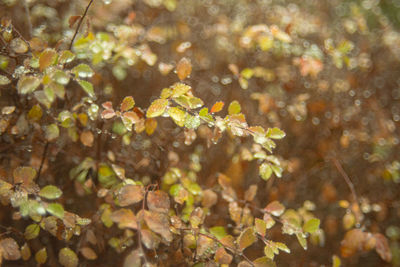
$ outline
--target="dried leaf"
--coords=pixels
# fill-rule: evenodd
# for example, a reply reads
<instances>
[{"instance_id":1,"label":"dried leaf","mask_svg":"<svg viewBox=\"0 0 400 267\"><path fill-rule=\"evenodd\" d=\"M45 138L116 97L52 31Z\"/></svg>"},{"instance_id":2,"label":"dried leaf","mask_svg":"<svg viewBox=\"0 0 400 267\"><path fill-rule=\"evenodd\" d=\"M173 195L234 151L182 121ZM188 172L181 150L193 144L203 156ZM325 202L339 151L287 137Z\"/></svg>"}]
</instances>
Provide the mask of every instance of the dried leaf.
<instances>
[{"instance_id":1,"label":"dried leaf","mask_svg":"<svg viewBox=\"0 0 400 267\"><path fill-rule=\"evenodd\" d=\"M124 228L137 229L137 221L136 217L130 209L126 209L124 208L113 212L110 216L111 220L116 223L117 223L119 228L124 229Z\"/></svg>"},{"instance_id":2,"label":"dried leaf","mask_svg":"<svg viewBox=\"0 0 400 267\"><path fill-rule=\"evenodd\" d=\"M251 185L248 190L245 191L244 199L247 201L251 202L254 198L256 195L258 187L257 185Z\"/></svg>"},{"instance_id":3,"label":"dried leaf","mask_svg":"<svg viewBox=\"0 0 400 267\"><path fill-rule=\"evenodd\" d=\"M46 69L48 67L52 65L56 62L58 56L57 52L53 49L48 48L41 53L39 59L39 67L40 71L42 71Z\"/></svg>"},{"instance_id":4,"label":"dried leaf","mask_svg":"<svg viewBox=\"0 0 400 267\"><path fill-rule=\"evenodd\" d=\"M116 194L117 194L117 198L119 205L123 207L131 205L139 202L143 200L144 194L143 186L137 185L130 185L130 184L122 187Z\"/></svg>"},{"instance_id":5,"label":"dried leaf","mask_svg":"<svg viewBox=\"0 0 400 267\"><path fill-rule=\"evenodd\" d=\"M376 251L382 259L383 260L387 262L391 262L392 258L392 255L391 250L386 237L383 235L379 233L377 233L373 235L374 239L375 237L376 243L375 247Z\"/></svg>"},{"instance_id":6,"label":"dried leaf","mask_svg":"<svg viewBox=\"0 0 400 267\"><path fill-rule=\"evenodd\" d=\"M0 240L0 250L3 258L7 260L17 260L21 258L21 255L18 244L17 243L14 239L10 238L5 238Z\"/></svg>"},{"instance_id":7,"label":"dried leaf","mask_svg":"<svg viewBox=\"0 0 400 267\"><path fill-rule=\"evenodd\" d=\"M227 253L225 249L222 247L221 247L216 251L215 256L215 261L220 264L230 264L232 262L233 256Z\"/></svg>"},{"instance_id":8,"label":"dried leaf","mask_svg":"<svg viewBox=\"0 0 400 267\"><path fill-rule=\"evenodd\" d=\"M89 247L83 247L80 249L80 253L88 260L95 260L97 259L97 255L93 249Z\"/></svg>"},{"instance_id":9,"label":"dried leaf","mask_svg":"<svg viewBox=\"0 0 400 267\"><path fill-rule=\"evenodd\" d=\"M149 249L156 249L158 246L161 240L161 238L150 230L142 229L140 233L143 244Z\"/></svg>"},{"instance_id":10,"label":"dried leaf","mask_svg":"<svg viewBox=\"0 0 400 267\"><path fill-rule=\"evenodd\" d=\"M69 27L72 28L73 28L75 23L82 18L80 17L82 16L76 15L74 16L70 16L69 21L68 19Z\"/></svg>"},{"instance_id":11,"label":"dried leaf","mask_svg":"<svg viewBox=\"0 0 400 267\"><path fill-rule=\"evenodd\" d=\"M152 191L147 194L147 204L150 211L152 211L166 213L169 211L170 205L170 200L168 194L163 191L159 190L155 191Z\"/></svg>"},{"instance_id":12,"label":"dried leaf","mask_svg":"<svg viewBox=\"0 0 400 267\"><path fill-rule=\"evenodd\" d=\"M80 140L84 146L91 147L92 147L94 140L94 136L92 132L90 131L85 131L80 134Z\"/></svg>"},{"instance_id":13,"label":"dried leaf","mask_svg":"<svg viewBox=\"0 0 400 267\"><path fill-rule=\"evenodd\" d=\"M150 212L145 210L144 213L144 219L149 228L153 231L161 235L166 241L171 242L172 240L172 235L169 229L169 221L168 216L162 213L154 212Z\"/></svg>"}]
</instances>

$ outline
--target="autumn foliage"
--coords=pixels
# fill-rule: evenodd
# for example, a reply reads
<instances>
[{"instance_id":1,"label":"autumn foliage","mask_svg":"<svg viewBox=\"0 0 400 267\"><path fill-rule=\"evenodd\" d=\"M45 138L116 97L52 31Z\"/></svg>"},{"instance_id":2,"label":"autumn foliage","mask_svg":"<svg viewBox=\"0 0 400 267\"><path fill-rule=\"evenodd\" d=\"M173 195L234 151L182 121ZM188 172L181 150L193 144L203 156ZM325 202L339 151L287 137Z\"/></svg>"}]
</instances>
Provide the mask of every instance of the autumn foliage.
<instances>
[{"instance_id":1,"label":"autumn foliage","mask_svg":"<svg viewBox=\"0 0 400 267\"><path fill-rule=\"evenodd\" d=\"M400 59L399 6L395 1L244 1L114 0L67 1L3 0L0 4L0 202L0 265L7 266L243 266L400 266L399 192L400 166L398 155L400 108L397 102L400 97L398 72Z\"/></svg>"}]
</instances>

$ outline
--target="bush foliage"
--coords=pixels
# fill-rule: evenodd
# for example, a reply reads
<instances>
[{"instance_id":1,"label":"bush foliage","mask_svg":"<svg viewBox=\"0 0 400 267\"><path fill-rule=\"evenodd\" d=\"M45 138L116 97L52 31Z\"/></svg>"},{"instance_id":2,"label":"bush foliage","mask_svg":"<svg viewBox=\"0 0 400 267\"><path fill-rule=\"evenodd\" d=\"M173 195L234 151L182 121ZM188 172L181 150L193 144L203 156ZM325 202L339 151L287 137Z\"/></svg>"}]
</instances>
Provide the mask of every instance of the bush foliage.
<instances>
[{"instance_id":1,"label":"bush foliage","mask_svg":"<svg viewBox=\"0 0 400 267\"><path fill-rule=\"evenodd\" d=\"M400 7L396 1L288 1L268 0L251 1L105 0L75 1L1 0L0 5L0 84L1 92L0 145L1 160L0 171L0 262L5 266L154 266L273 266L362 265L365 260L375 265L400 266L400 240L398 189L400 165L397 153L400 113L399 98L400 36L399 29Z\"/></svg>"}]
</instances>

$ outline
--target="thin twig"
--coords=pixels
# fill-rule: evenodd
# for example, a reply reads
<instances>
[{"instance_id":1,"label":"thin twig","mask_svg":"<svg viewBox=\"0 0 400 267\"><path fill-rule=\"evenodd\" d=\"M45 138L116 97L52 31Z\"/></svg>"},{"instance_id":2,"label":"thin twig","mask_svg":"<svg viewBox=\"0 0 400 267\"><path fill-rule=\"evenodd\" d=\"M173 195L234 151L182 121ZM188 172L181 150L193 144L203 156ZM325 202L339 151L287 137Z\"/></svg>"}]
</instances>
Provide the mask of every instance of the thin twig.
<instances>
[{"instance_id":1,"label":"thin twig","mask_svg":"<svg viewBox=\"0 0 400 267\"><path fill-rule=\"evenodd\" d=\"M71 50L73 45L73 43L79 31L81 25L84 19L87 14L90 7L94 1L95 0L90 0L90 1L85 10L83 15L81 17L79 21L78 25L74 34L72 38L69 46L69 50Z\"/></svg>"},{"instance_id":2,"label":"thin twig","mask_svg":"<svg viewBox=\"0 0 400 267\"><path fill-rule=\"evenodd\" d=\"M48 149L49 143L47 140L46 142L42 156L41 162L40 165L38 172L37 180L39 180L41 173L44 163L47 153Z\"/></svg>"},{"instance_id":3,"label":"thin twig","mask_svg":"<svg viewBox=\"0 0 400 267\"><path fill-rule=\"evenodd\" d=\"M355 190L354 185L351 181L349 177L338 160L336 158L332 158L332 160L337 169L344 179L350 190L352 194L354 200L357 204L359 203L357 195Z\"/></svg>"},{"instance_id":4,"label":"thin twig","mask_svg":"<svg viewBox=\"0 0 400 267\"><path fill-rule=\"evenodd\" d=\"M32 38L33 33L33 29L31 19L29 7L27 0L23 0L24 4L24 7L26 15L27 18L26 18L28 26L29 34L29 38Z\"/></svg>"}]
</instances>

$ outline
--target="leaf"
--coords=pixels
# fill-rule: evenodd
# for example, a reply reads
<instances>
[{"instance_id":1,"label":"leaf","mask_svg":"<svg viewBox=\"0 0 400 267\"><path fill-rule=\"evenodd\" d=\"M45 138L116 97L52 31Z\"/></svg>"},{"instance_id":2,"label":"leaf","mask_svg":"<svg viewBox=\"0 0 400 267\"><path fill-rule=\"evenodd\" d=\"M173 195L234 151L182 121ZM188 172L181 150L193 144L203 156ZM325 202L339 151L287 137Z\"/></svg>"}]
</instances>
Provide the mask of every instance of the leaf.
<instances>
[{"instance_id":1,"label":"leaf","mask_svg":"<svg viewBox=\"0 0 400 267\"><path fill-rule=\"evenodd\" d=\"M147 135L152 135L156 129L158 124L156 119L152 118L147 118L145 121L145 128Z\"/></svg>"},{"instance_id":2,"label":"leaf","mask_svg":"<svg viewBox=\"0 0 400 267\"><path fill-rule=\"evenodd\" d=\"M253 201L253 200L256 195L258 187L257 185L250 185L249 189L245 191L244 199L249 202Z\"/></svg>"},{"instance_id":3,"label":"leaf","mask_svg":"<svg viewBox=\"0 0 400 267\"><path fill-rule=\"evenodd\" d=\"M147 204L150 211L152 211L166 213L169 211L170 205L170 200L168 194L163 191L159 190L155 191L152 191L147 194Z\"/></svg>"},{"instance_id":4,"label":"leaf","mask_svg":"<svg viewBox=\"0 0 400 267\"><path fill-rule=\"evenodd\" d=\"M230 235L227 235L225 236L219 240L221 244L225 247L229 248L233 250L235 250L235 239L234 237Z\"/></svg>"},{"instance_id":5,"label":"leaf","mask_svg":"<svg viewBox=\"0 0 400 267\"><path fill-rule=\"evenodd\" d=\"M13 173L14 180L14 184L20 183L28 187L33 183L33 181L36 177L36 170L31 167L28 167L22 166L17 168L16 168Z\"/></svg>"},{"instance_id":6,"label":"leaf","mask_svg":"<svg viewBox=\"0 0 400 267\"><path fill-rule=\"evenodd\" d=\"M0 240L0 250L2 255L1 256L6 260L17 260L21 258L21 255L18 244L17 243L13 238L5 238Z\"/></svg>"},{"instance_id":7,"label":"leaf","mask_svg":"<svg viewBox=\"0 0 400 267\"><path fill-rule=\"evenodd\" d=\"M275 242L275 245L278 249L287 253L290 253L291 252L289 248L288 248L286 244L279 242Z\"/></svg>"},{"instance_id":8,"label":"leaf","mask_svg":"<svg viewBox=\"0 0 400 267\"><path fill-rule=\"evenodd\" d=\"M285 210L285 207L278 201L274 201L270 203L265 207L265 209L266 211L271 214L275 216L279 216L282 215Z\"/></svg>"},{"instance_id":9,"label":"leaf","mask_svg":"<svg viewBox=\"0 0 400 267\"><path fill-rule=\"evenodd\" d=\"M177 107L172 107L168 109L168 113L169 115L174 121L178 126L182 127L186 124L185 123L186 112L181 109Z\"/></svg>"},{"instance_id":10,"label":"leaf","mask_svg":"<svg viewBox=\"0 0 400 267\"><path fill-rule=\"evenodd\" d=\"M86 64L80 64L76 66L70 71L75 74L76 77L85 78L89 78L93 76L94 74L94 72L90 66Z\"/></svg>"},{"instance_id":11,"label":"leaf","mask_svg":"<svg viewBox=\"0 0 400 267\"><path fill-rule=\"evenodd\" d=\"M80 85L85 92L91 97L93 98L95 95L93 86L90 82L83 80L78 80L79 85Z\"/></svg>"},{"instance_id":12,"label":"leaf","mask_svg":"<svg viewBox=\"0 0 400 267\"><path fill-rule=\"evenodd\" d=\"M196 245L197 243L196 251L196 255L199 257L205 257L212 256L209 254L212 254L215 249L214 248L216 244L214 240L203 235L200 235L197 240Z\"/></svg>"},{"instance_id":13,"label":"leaf","mask_svg":"<svg viewBox=\"0 0 400 267\"><path fill-rule=\"evenodd\" d=\"M215 258L214 258L217 263L222 264L230 264L232 262L233 256L227 253L225 249L223 247L219 247L221 248L218 248L215 254Z\"/></svg>"},{"instance_id":14,"label":"leaf","mask_svg":"<svg viewBox=\"0 0 400 267\"><path fill-rule=\"evenodd\" d=\"M303 225L303 229L305 232L312 233L313 233L319 229L320 221L319 219L313 218L309 220Z\"/></svg>"},{"instance_id":15,"label":"leaf","mask_svg":"<svg viewBox=\"0 0 400 267\"><path fill-rule=\"evenodd\" d=\"M260 175L262 179L267 180L271 177L272 173L273 172L271 167L270 164L266 163L264 163L260 165L259 170Z\"/></svg>"},{"instance_id":16,"label":"leaf","mask_svg":"<svg viewBox=\"0 0 400 267\"><path fill-rule=\"evenodd\" d=\"M138 228L137 223L137 219L135 215L133 214L132 210L123 208L113 212L112 213L110 217L113 222L117 223L119 228L121 229L128 228L132 229L136 229Z\"/></svg>"},{"instance_id":17,"label":"leaf","mask_svg":"<svg viewBox=\"0 0 400 267\"><path fill-rule=\"evenodd\" d=\"M39 225L37 224L30 224L25 228L24 237L28 240L34 239L35 238L39 235L40 229Z\"/></svg>"},{"instance_id":18,"label":"leaf","mask_svg":"<svg viewBox=\"0 0 400 267\"><path fill-rule=\"evenodd\" d=\"M64 215L64 209L62 205L58 203L51 203L46 207L46 211L50 213L52 215L60 219L63 219Z\"/></svg>"},{"instance_id":19,"label":"leaf","mask_svg":"<svg viewBox=\"0 0 400 267\"><path fill-rule=\"evenodd\" d=\"M341 266L341 262L340 258L336 255L333 255L332 258L332 267L339 267Z\"/></svg>"},{"instance_id":20,"label":"leaf","mask_svg":"<svg viewBox=\"0 0 400 267\"><path fill-rule=\"evenodd\" d=\"M264 237L266 233L267 225L265 221L258 218L255 218L255 226L256 232L260 235Z\"/></svg>"},{"instance_id":21,"label":"leaf","mask_svg":"<svg viewBox=\"0 0 400 267\"><path fill-rule=\"evenodd\" d=\"M176 68L178 77L180 80L184 80L186 78L191 74L192 70L192 66L190 61L188 58L184 57L178 63Z\"/></svg>"},{"instance_id":22,"label":"leaf","mask_svg":"<svg viewBox=\"0 0 400 267\"><path fill-rule=\"evenodd\" d=\"M2 75L0 75L0 86L9 84L11 83L10 79L6 76Z\"/></svg>"},{"instance_id":23,"label":"leaf","mask_svg":"<svg viewBox=\"0 0 400 267\"><path fill-rule=\"evenodd\" d=\"M78 258L74 251L67 247L60 249L58 256L59 262L62 266L67 267L77 267L79 262L78 263Z\"/></svg>"},{"instance_id":24,"label":"leaf","mask_svg":"<svg viewBox=\"0 0 400 267\"><path fill-rule=\"evenodd\" d=\"M212 107L210 111L210 113L214 113L218 112L222 110L224 106L224 102L220 101L219 101L215 103Z\"/></svg>"},{"instance_id":25,"label":"leaf","mask_svg":"<svg viewBox=\"0 0 400 267\"><path fill-rule=\"evenodd\" d=\"M262 257L258 258L253 261L254 267L276 267L276 265L274 261L266 257Z\"/></svg>"},{"instance_id":26,"label":"leaf","mask_svg":"<svg viewBox=\"0 0 400 267\"><path fill-rule=\"evenodd\" d=\"M123 186L117 193L116 193L119 206L125 207L139 202L143 200L144 195L144 191L143 186L137 185L129 185L131 184Z\"/></svg>"},{"instance_id":27,"label":"leaf","mask_svg":"<svg viewBox=\"0 0 400 267\"><path fill-rule=\"evenodd\" d=\"M25 243L21 248L21 255L23 260L25 261L29 260L29 259L31 256L31 251L27 243Z\"/></svg>"},{"instance_id":28,"label":"leaf","mask_svg":"<svg viewBox=\"0 0 400 267\"><path fill-rule=\"evenodd\" d=\"M24 76L20 78L17 84L17 88L19 93L22 94L26 94L34 92L40 84L41 81L37 77L33 76Z\"/></svg>"},{"instance_id":29,"label":"leaf","mask_svg":"<svg viewBox=\"0 0 400 267\"><path fill-rule=\"evenodd\" d=\"M196 129L200 126L201 122L199 117L198 116L194 116L187 114L187 115L185 119L185 127L189 129Z\"/></svg>"},{"instance_id":30,"label":"leaf","mask_svg":"<svg viewBox=\"0 0 400 267\"><path fill-rule=\"evenodd\" d=\"M203 207L208 208L212 207L213 206L217 203L218 197L218 196L215 192L210 189L207 189L203 191L203 196L202 201L201 203Z\"/></svg>"},{"instance_id":31,"label":"leaf","mask_svg":"<svg viewBox=\"0 0 400 267\"><path fill-rule=\"evenodd\" d=\"M40 54L39 61L39 67L40 71L42 71L46 69L48 67L52 65L56 62L58 56L57 52L53 49L47 48Z\"/></svg>"},{"instance_id":32,"label":"leaf","mask_svg":"<svg viewBox=\"0 0 400 267\"><path fill-rule=\"evenodd\" d=\"M172 97L175 98L179 97L185 94L191 90L191 87L188 85L178 82L180 83L175 83L172 87Z\"/></svg>"},{"instance_id":33,"label":"leaf","mask_svg":"<svg viewBox=\"0 0 400 267\"><path fill-rule=\"evenodd\" d=\"M59 61L60 64L65 64L71 62L72 62L75 57L75 56L72 52L68 50L64 50L60 56L58 61Z\"/></svg>"},{"instance_id":34,"label":"leaf","mask_svg":"<svg viewBox=\"0 0 400 267\"><path fill-rule=\"evenodd\" d=\"M377 233L372 236L374 237L376 241L376 245L375 248L377 253L378 253L382 260L386 261L387 262L391 262L392 260L392 255L391 250L386 237L383 235L379 233Z\"/></svg>"},{"instance_id":35,"label":"leaf","mask_svg":"<svg viewBox=\"0 0 400 267\"><path fill-rule=\"evenodd\" d=\"M257 239L253 227L248 227L241 233L237 240L238 246L240 251L242 251L246 248L252 245Z\"/></svg>"},{"instance_id":36,"label":"leaf","mask_svg":"<svg viewBox=\"0 0 400 267\"><path fill-rule=\"evenodd\" d=\"M35 255L35 259L38 264L44 264L47 260L47 252L46 247L43 247L43 248L36 252Z\"/></svg>"},{"instance_id":37,"label":"leaf","mask_svg":"<svg viewBox=\"0 0 400 267\"><path fill-rule=\"evenodd\" d=\"M162 213L155 212L151 212L144 210L144 219L147 225L150 229L156 233L160 234L166 241L171 242L172 240L172 235L169 229L169 220L167 215Z\"/></svg>"},{"instance_id":38,"label":"leaf","mask_svg":"<svg viewBox=\"0 0 400 267\"><path fill-rule=\"evenodd\" d=\"M218 239L221 239L227 235L225 228L226 227L220 226L214 226L209 229L209 232Z\"/></svg>"},{"instance_id":39,"label":"leaf","mask_svg":"<svg viewBox=\"0 0 400 267\"><path fill-rule=\"evenodd\" d=\"M167 99L158 99L154 101L153 101L147 111L146 116L146 117L151 118L157 117L163 114L165 111L169 103Z\"/></svg>"},{"instance_id":40,"label":"leaf","mask_svg":"<svg viewBox=\"0 0 400 267\"><path fill-rule=\"evenodd\" d=\"M237 102L236 100L231 102L228 108L228 111L229 115L238 114L241 112L241 107L238 101Z\"/></svg>"},{"instance_id":41,"label":"leaf","mask_svg":"<svg viewBox=\"0 0 400 267\"><path fill-rule=\"evenodd\" d=\"M132 96L128 96L124 98L121 104L121 107L120 108L122 112L128 111L129 110L133 108L135 104L135 102Z\"/></svg>"},{"instance_id":42,"label":"leaf","mask_svg":"<svg viewBox=\"0 0 400 267\"><path fill-rule=\"evenodd\" d=\"M88 130L89 131L85 131L80 134L80 140L83 145L88 147L92 147L94 141L94 137L92 132Z\"/></svg>"},{"instance_id":43,"label":"leaf","mask_svg":"<svg viewBox=\"0 0 400 267\"><path fill-rule=\"evenodd\" d=\"M39 121L42 117L43 113L41 108L40 105L37 104L33 106L28 113L28 119L35 121Z\"/></svg>"},{"instance_id":44,"label":"leaf","mask_svg":"<svg viewBox=\"0 0 400 267\"><path fill-rule=\"evenodd\" d=\"M151 249L156 249L158 246L161 240L161 238L150 230L143 229L142 228L140 232L141 236L141 239L146 248Z\"/></svg>"},{"instance_id":45,"label":"leaf","mask_svg":"<svg viewBox=\"0 0 400 267\"><path fill-rule=\"evenodd\" d=\"M267 132L266 136L273 139L281 139L285 137L286 135L284 131L280 130L281 129L274 127L276 128L269 128L267 131Z\"/></svg>"},{"instance_id":46,"label":"leaf","mask_svg":"<svg viewBox=\"0 0 400 267\"><path fill-rule=\"evenodd\" d=\"M298 241L305 251L306 249L307 251L307 241L303 235L302 233L297 233L296 236L298 240Z\"/></svg>"},{"instance_id":47,"label":"leaf","mask_svg":"<svg viewBox=\"0 0 400 267\"><path fill-rule=\"evenodd\" d=\"M47 185L40 190L39 195L40 196L49 199L55 199L59 198L62 194L62 191L57 187L53 185Z\"/></svg>"},{"instance_id":48,"label":"leaf","mask_svg":"<svg viewBox=\"0 0 400 267\"><path fill-rule=\"evenodd\" d=\"M13 38L10 43L10 47L14 52L18 54L22 54L27 52L29 48L28 44L22 39L20 38Z\"/></svg>"},{"instance_id":49,"label":"leaf","mask_svg":"<svg viewBox=\"0 0 400 267\"><path fill-rule=\"evenodd\" d=\"M346 233L341 243L340 252L341 250L341 256L345 258L351 257L352 256L356 253L362 249L366 241L367 237L368 234L359 229L352 229Z\"/></svg>"},{"instance_id":50,"label":"leaf","mask_svg":"<svg viewBox=\"0 0 400 267\"><path fill-rule=\"evenodd\" d=\"M80 15L73 15L75 16L70 16L68 20L68 23L70 28L73 28L75 23L82 18L81 17Z\"/></svg>"},{"instance_id":51,"label":"leaf","mask_svg":"<svg viewBox=\"0 0 400 267\"><path fill-rule=\"evenodd\" d=\"M57 125L55 124L51 124L47 126L45 126L45 138L50 142L56 140L59 136L59 129Z\"/></svg>"},{"instance_id":52,"label":"leaf","mask_svg":"<svg viewBox=\"0 0 400 267\"><path fill-rule=\"evenodd\" d=\"M97 255L93 249L89 247L82 247L80 250L80 252L84 257L85 258L88 260L95 260L97 259Z\"/></svg>"}]
</instances>

